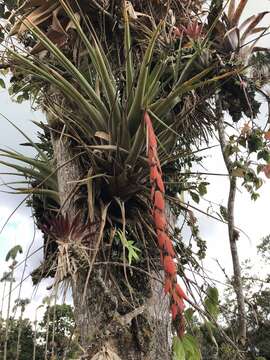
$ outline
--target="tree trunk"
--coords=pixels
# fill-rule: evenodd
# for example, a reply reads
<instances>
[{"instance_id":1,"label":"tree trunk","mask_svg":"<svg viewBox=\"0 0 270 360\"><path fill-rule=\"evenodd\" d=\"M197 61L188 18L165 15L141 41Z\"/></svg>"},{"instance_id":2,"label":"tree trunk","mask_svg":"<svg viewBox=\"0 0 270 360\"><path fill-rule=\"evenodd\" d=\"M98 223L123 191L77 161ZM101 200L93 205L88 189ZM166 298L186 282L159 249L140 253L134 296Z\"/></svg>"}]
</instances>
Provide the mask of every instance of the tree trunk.
<instances>
[{"instance_id":1,"label":"tree trunk","mask_svg":"<svg viewBox=\"0 0 270 360\"><path fill-rule=\"evenodd\" d=\"M124 272L115 270L109 265L110 277L105 275L105 266L94 264L90 277L87 270L78 271L72 281L72 288L75 313L75 319L80 344L84 352L83 359L90 359L99 354L102 360L107 352L107 359L117 359L116 353L121 360L167 360L171 358L170 334L171 323L168 307L168 301L163 292L162 281L151 279L144 273L134 270L133 276L135 285L137 289L128 299L118 287L122 277L125 282ZM53 135L52 139L58 173L58 183L62 212L74 216L80 210L74 194L74 181L80 180L82 176L80 165L64 137L60 138ZM99 233L98 229L89 240L89 246L95 248ZM117 276L117 283L113 281Z\"/></svg>"},{"instance_id":2,"label":"tree trunk","mask_svg":"<svg viewBox=\"0 0 270 360\"><path fill-rule=\"evenodd\" d=\"M216 106L217 124L220 142L221 149L225 164L229 175L230 183L230 187L228 201L227 205L228 223L228 229L231 253L233 265L233 274L234 272L233 286L236 294L238 310L239 342L243 347L246 342L246 326L247 326L245 310L245 300L243 290L241 272L241 268L239 258L238 250L236 241L238 240L239 234L235 228L234 215L234 209L236 190L236 177L232 175L233 164L226 152L226 143L224 127L224 121L220 101L217 97Z\"/></svg>"}]
</instances>

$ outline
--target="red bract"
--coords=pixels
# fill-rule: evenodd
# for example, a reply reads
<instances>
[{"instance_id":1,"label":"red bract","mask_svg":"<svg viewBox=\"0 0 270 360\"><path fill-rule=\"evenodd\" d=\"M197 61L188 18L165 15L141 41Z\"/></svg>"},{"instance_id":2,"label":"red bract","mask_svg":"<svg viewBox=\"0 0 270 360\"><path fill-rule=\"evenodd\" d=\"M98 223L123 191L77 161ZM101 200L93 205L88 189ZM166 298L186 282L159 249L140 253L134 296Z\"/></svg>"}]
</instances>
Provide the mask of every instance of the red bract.
<instances>
[{"instance_id":1,"label":"red bract","mask_svg":"<svg viewBox=\"0 0 270 360\"><path fill-rule=\"evenodd\" d=\"M164 269L166 273L172 275L176 275L177 271L176 269L176 265L171 256L165 255L164 258L164 262L163 260L164 265Z\"/></svg>"},{"instance_id":2,"label":"red bract","mask_svg":"<svg viewBox=\"0 0 270 360\"><path fill-rule=\"evenodd\" d=\"M167 223L166 220L164 213L157 209L155 210L154 211L154 221L157 229L161 230L165 230L166 228Z\"/></svg>"},{"instance_id":3,"label":"red bract","mask_svg":"<svg viewBox=\"0 0 270 360\"><path fill-rule=\"evenodd\" d=\"M161 248L162 250L165 243L167 237L166 233L165 233L162 231L157 230L157 237L160 250Z\"/></svg>"},{"instance_id":4,"label":"red bract","mask_svg":"<svg viewBox=\"0 0 270 360\"><path fill-rule=\"evenodd\" d=\"M196 40L201 37L202 31L202 26L200 23L199 25L197 21L194 21L194 22L187 25L189 26L185 27L183 25L183 31L190 39L195 40Z\"/></svg>"},{"instance_id":5,"label":"red bract","mask_svg":"<svg viewBox=\"0 0 270 360\"><path fill-rule=\"evenodd\" d=\"M162 211L165 210L165 203L163 194L159 191L155 191L154 198L154 207L155 207Z\"/></svg>"},{"instance_id":6,"label":"red bract","mask_svg":"<svg viewBox=\"0 0 270 360\"><path fill-rule=\"evenodd\" d=\"M144 120L146 124L148 135L148 146L153 148L154 147L158 146L157 145L156 137L154 132L151 119L146 111L144 114Z\"/></svg>"},{"instance_id":7,"label":"red bract","mask_svg":"<svg viewBox=\"0 0 270 360\"><path fill-rule=\"evenodd\" d=\"M181 339L184 336L185 324L184 318L182 314L179 314L180 316L178 327L177 332L178 335Z\"/></svg>"},{"instance_id":8,"label":"red bract","mask_svg":"<svg viewBox=\"0 0 270 360\"><path fill-rule=\"evenodd\" d=\"M182 313L184 310L185 306L182 298L181 298L177 295L175 291L173 291L172 294L173 299L175 304L177 305L179 309L179 313Z\"/></svg>"},{"instance_id":9,"label":"red bract","mask_svg":"<svg viewBox=\"0 0 270 360\"><path fill-rule=\"evenodd\" d=\"M156 183L159 190L163 193L165 193L165 189L164 184L162 179L161 174L159 174L156 179Z\"/></svg>"},{"instance_id":10,"label":"red bract","mask_svg":"<svg viewBox=\"0 0 270 360\"><path fill-rule=\"evenodd\" d=\"M172 256L170 257L175 257L175 253L171 239L167 236L167 237L164 244L164 249L168 255Z\"/></svg>"},{"instance_id":11,"label":"red bract","mask_svg":"<svg viewBox=\"0 0 270 360\"><path fill-rule=\"evenodd\" d=\"M171 309L172 319L175 320L178 313L178 309L177 305L173 303L171 306Z\"/></svg>"},{"instance_id":12,"label":"red bract","mask_svg":"<svg viewBox=\"0 0 270 360\"><path fill-rule=\"evenodd\" d=\"M186 300L188 300L188 299L185 293L182 288L181 288L179 284L176 284L175 286L175 290L177 294L178 294L180 298L182 298Z\"/></svg>"},{"instance_id":13,"label":"red bract","mask_svg":"<svg viewBox=\"0 0 270 360\"><path fill-rule=\"evenodd\" d=\"M156 166L151 166L150 171L150 179L152 184L155 180L156 182L157 177L160 176L160 175Z\"/></svg>"},{"instance_id":14,"label":"red bract","mask_svg":"<svg viewBox=\"0 0 270 360\"><path fill-rule=\"evenodd\" d=\"M164 286L164 290L165 294L170 293L171 293L172 289L172 279L170 277L166 277L165 280Z\"/></svg>"}]
</instances>

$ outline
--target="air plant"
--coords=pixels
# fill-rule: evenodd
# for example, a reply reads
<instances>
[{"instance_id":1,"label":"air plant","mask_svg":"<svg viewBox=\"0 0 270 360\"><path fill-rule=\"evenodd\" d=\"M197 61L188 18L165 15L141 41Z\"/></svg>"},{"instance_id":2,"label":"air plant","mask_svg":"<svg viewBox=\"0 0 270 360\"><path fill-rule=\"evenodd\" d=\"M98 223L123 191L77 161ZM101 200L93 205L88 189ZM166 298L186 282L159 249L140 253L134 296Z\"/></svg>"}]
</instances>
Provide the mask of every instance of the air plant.
<instances>
[{"instance_id":1,"label":"air plant","mask_svg":"<svg viewBox=\"0 0 270 360\"><path fill-rule=\"evenodd\" d=\"M41 230L48 236L47 244L44 245L48 247L51 241L57 244L57 250L50 264L50 268L45 270L50 273L52 271L55 275L55 284L58 284L70 278L74 278L80 269L88 265L90 260L94 244L89 244L89 240L92 232L96 232L98 228L98 223L87 223L85 226L81 221L82 214L78 213L72 220L68 214L62 215L60 214L52 219L46 219L46 222L41 226ZM48 249L45 249L45 253L47 253Z\"/></svg>"},{"instance_id":2,"label":"air plant","mask_svg":"<svg viewBox=\"0 0 270 360\"><path fill-rule=\"evenodd\" d=\"M223 14L223 20L219 27L220 31L219 36L223 39L222 42L225 50L229 51L229 55L232 51L233 56L237 57L239 56L247 64L252 53L258 51L267 50L264 48L260 48L256 47L257 44L261 37L266 31L267 27L258 26L262 20L269 11L265 11L258 14L250 16L250 17L241 23L240 24L241 17L246 6L249 0L240 0L236 7L236 0L230 0L228 6L228 11ZM257 37L250 40L250 36L254 35L258 34Z\"/></svg>"}]
</instances>

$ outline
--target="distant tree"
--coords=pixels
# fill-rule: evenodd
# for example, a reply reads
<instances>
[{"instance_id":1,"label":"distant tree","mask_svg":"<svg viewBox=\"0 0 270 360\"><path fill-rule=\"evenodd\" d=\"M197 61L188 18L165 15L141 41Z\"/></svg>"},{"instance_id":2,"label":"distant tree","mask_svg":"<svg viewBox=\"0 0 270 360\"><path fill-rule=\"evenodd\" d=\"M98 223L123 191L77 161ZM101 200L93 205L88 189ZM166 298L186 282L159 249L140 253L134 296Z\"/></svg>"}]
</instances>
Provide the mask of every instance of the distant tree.
<instances>
[{"instance_id":1,"label":"distant tree","mask_svg":"<svg viewBox=\"0 0 270 360\"><path fill-rule=\"evenodd\" d=\"M23 253L22 248L20 245L16 245L18 246L15 246L9 250L6 256L6 261L12 260L12 262L10 266L9 265L10 271L10 275L8 279L9 283L10 282L8 298L8 302L7 315L5 327L5 338L4 349L4 353L3 360L7 360L7 348L9 333L9 321L10 313L11 301L12 287L14 280L14 273L17 262L16 259L18 253Z\"/></svg>"},{"instance_id":2,"label":"distant tree","mask_svg":"<svg viewBox=\"0 0 270 360\"><path fill-rule=\"evenodd\" d=\"M17 355L17 349L18 335L20 330L21 335L20 346L20 354L19 356L20 360L28 360L32 359L33 347L34 344L33 339L34 339L32 326L31 322L27 319L23 319L22 321L11 318L9 320L9 335L7 344L7 348L6 359L9 360L15 360ZM5 335L6 331L5 324L1 324L0 327L0 359L3 359L3 351L5 340ZM37 349L37 353L36 360L43 360L42 348L39 346Z\"/></svg>"},{"instance_id":3,"label":"distant tree","mask_svg":"<svg viewBox=\"0 0 270 360\"><path fill-rule=\"evenodd\" d=\"M270 332L270 275L266 274L260 277L252 272L252 267L251 262L248 258L242 265L242 279L247 327L247 346L244 353L245 360L270 360L270 344L269 340ZM242 355L233 343L228 342L228 337L237 340L237 325L235 321L237 317L237 301L232 285L234 279L227 278L228 284L224 294L224 299L219 308L220 310L218 321L219 327L214 324L200 321L192 319L189 323L189 330L196 334L197 339L199 339L202 355L202 359L208 360L212 359L225 360L240 360ZM270 236L264 237L258 247L258 253L261 261L269 261L270 255Z\"/></svg>"},{"instance_id":4,"label":"distant tree","mask_svg":"<svg viewBox=\"0 0 270 360\"><path fill-rule=\"evenodd\" d=\"M46 310L43 317L43 321L39 324L41 329L46 329L48 326L48 332L41 331L40 337L44 342L48 341L47 352L47 358L51 358L50 357L54 351L54 359L60 359L62 360L66 355L68 359L73 359L78 349L73 339L74 329L75 323L73 310L71 306L66 304L61 305L47 306Z\"/></svg>"},{"instance_id":5,"label":"distant tree","mask_svg":"<svg viewBox=\"0 0 270 360\"><path fill-rule=\"evenodd\" d=\"M19 326L17 343L16 360L19 360L21 349L20 343L21 339L22 329L23 319L23 315L25 311L26 307L30 302L30 300L28 299L16 299L14 309L20 308Z\"/></svg>"}]
</instances>

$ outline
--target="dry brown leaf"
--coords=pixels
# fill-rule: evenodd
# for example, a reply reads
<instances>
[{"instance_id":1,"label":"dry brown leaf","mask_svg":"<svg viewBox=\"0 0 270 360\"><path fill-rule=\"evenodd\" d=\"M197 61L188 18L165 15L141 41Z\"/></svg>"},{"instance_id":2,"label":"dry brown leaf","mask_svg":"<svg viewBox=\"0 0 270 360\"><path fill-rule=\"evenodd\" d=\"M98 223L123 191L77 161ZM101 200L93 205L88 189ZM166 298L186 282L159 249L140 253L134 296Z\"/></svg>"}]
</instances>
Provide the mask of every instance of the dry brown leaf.
<instances>
[{"instance_id":1,"label":"dry brown leaf","mask_svg":"<svg viewBox=\"0 0 270 360\"><path fill-rule=\"evenodd\" d=\"M105 346L103 349L92 357L91 360L122 360L118 355L107 347Z\"/></svg>"},{"instance_id":2,"label":"dry brown leaf","mask_svg":"<svg viewBox=\"0 0 270 360\"><path fill-rule=\"evenodd\" d=\"M95 137L96 137L100 138L109 142L110 140L110 135L107 133L102 131L98 131L95 133Z\"/></svg>"},{"instance_id":3,"label":"dry brown leaf","mask_svg":"<svg viewBox=\"0 0 270 360\"><path fill-rule=\"evenodd\" d=\"M34 25L36 26L42 23L47 20L51 17L54 10L58 7L58 3L54 0L51 0L46 3L40 6L28 14L24 19L20 19L14 26L11 30L10 33L11 36L17 34L21 34L26 31L30 26L30 28Z\"/></svg>"},{"instance_id":4,"label":"dry brown leaf","mask_svg":"<svg viewBox=\"0 0 270 360\"><path fill-rule=\"evenodd\" d=\"M265 175L269 180L270 178L270 164L268 164L263 167L263 171Z\"/></svg>"},{"instance_id":5,"label":"dry brown leaf","mask_svg":"<svg viewBox=\"0 0 270 360\"><path fill-rule=\"evenodd\" d=\"M264 137L266 140L270 140L270 130L268 130L268 131L264 133Z\"/></svg>"}]
</instances>

